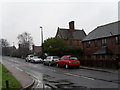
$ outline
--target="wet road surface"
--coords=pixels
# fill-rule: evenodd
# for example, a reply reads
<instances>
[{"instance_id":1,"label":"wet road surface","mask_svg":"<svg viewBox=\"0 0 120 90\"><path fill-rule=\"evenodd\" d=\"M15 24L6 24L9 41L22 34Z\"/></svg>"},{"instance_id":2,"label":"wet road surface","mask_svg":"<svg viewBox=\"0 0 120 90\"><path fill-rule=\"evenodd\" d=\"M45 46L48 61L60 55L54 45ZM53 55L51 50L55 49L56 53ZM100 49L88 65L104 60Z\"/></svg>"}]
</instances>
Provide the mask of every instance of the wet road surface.
<instances>
[{"instance_id":1,"label":"wet road surface","mask_svg":"<svg viewBox=\"0 0 120 90\"><path fill-rule=\"evenodd\" d=\"M7 63L20 70L24 71L29 74L33 77L35 78L36 82L35 86L32 88L45 88L43 87L50 88L56 88L60 89L65 88L82 88L88 90L88 88L112 88L117 89L119 85L118 82L118 74L105 72L96 71L84 69L80 69L72 68L70 69L60 68L53 66L46 66L41 63L38 64L26 62L25 61L24 59L9 57L2 57L3 62L6 63Z\"/></svg>"}]
</instances>

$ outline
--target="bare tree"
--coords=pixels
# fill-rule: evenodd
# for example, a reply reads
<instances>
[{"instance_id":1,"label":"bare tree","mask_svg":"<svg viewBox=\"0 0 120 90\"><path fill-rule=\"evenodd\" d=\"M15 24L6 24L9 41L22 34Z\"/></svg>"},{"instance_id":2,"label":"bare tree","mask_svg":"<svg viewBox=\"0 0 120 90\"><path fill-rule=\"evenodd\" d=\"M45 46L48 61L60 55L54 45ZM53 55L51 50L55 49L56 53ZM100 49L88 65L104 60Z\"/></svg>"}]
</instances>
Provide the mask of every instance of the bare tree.
<instances>
[{"instance_id":1,"label":"bare tree","mask_svg":"<svg viewBox=\"0 0 120 90\"><path fill-rule=\"evenodd\" d=\"M33 44L33 38L32 38L30 33L24 32L21 34L19 34L17 38L18 38L19 50L22 57L23 55L23 57L30 53L30 49Z\"/></svg>"},{"instance_id":2,"label":"bare tree","mask_svg":"<svg viewBox=\"0 0 120 90\"><path fill-rule=\"evenodd\" d=\"M19 41L18 40L18 44L26 45L29 46L30 49L30 47L33 43L33 38L32 38L30 33L25 32L19 35L17 36L19 37L17 37Z\"/></svg>"},{"instance_id":3,"label":"bare tree","mask_svg":"<svg viewBox=\"0 0 120 90\"><path fill-rule=\"evenodd\" d=\"M0 39L0 55L9 55L10 53L9 46L9 42L5 39L1 38L3 39Z\"/></svg>"},{"instance_id":4,"label":"bare tree","mask_svg":"<svg viewBox=\"0 0 120 90\"><path fill-rule=\"evenodd\" d=\"M0 39L0 47L8 47L9 46L9 42L5 39L1 38L3 39Z\"/></svg>"}]
</instances>

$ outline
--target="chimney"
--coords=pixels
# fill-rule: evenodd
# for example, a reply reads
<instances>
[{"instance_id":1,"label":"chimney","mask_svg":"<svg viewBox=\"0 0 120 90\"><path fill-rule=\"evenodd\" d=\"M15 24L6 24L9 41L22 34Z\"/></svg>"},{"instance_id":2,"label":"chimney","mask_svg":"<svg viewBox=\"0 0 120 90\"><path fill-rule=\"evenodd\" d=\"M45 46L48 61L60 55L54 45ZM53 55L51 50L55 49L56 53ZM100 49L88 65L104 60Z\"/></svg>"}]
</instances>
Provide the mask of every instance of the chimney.
<instances>
[{"instance_id":1,"label":"chimney","mask_svg":"<svg viewBox=\"0 0 120 90\"><path fill-rule=\"evenodd\" d=\"M32 49L34 52L35 45L32 45Z\"/></svg>"},{"instance_id":2,"label":"chimney","mask_svg":"<svg viewBox=\"0 0 120 90\"><path fill-rule=\"evenodd\" d=\"M21 47L21 44L18 45L20 50Z\"/></svg>"},{"instance_id":3,"label":"chimney","mask_svg":"<svg viewBox=\"0 0 120 90\"><path fill-rule=\"evenodd\" d=\"M69 29L75 30L73 29L75 29L74 26L74 21L70 21L72 22L69 22Z\"/></svg>"}]
</instances>

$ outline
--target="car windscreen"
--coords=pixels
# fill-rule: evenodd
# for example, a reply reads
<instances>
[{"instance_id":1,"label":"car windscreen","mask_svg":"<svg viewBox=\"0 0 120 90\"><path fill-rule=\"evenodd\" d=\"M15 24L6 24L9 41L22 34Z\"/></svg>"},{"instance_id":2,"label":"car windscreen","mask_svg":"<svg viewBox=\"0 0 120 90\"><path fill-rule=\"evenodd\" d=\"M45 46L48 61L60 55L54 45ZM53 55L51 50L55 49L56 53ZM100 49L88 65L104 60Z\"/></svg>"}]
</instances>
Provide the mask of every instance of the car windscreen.
<instances>
[{"instance_id":1,"label":"car windscreen","mask_svg":"<svg viewBox=\"0 0 120 90\"><path fill-rule=\"evenodd\" d=\"M59 57L53 57L53 59L59 59Z\"/></svg>"},{"instance_id":2,"label":"car windscreen","mask_svg":"<svg viewBox=\"0 0 120 90\"><path fill-rule=\"evenodd\" d=\"M34 56L34 58L38 58L38 56Z\"/></svg>"},{"instance_id":3,"label":"car windscreen","mask_svg":"<svg viewBox=\"0 0 120 90\"><path fill-rule=\"evenodd\" d=\"M60 60L68 60L70 58L66 57L63 56L63 58L62 56Z\"/></svg>"},{"instance_id":4,"label":"car windscreen","mask_svg":"<svg viewBox=\"0 0 120 90\"><path fill-rule=\"evenodd\" d=\"M46 58L46 59L50 59L52 57L49 56L47 57Z\"/></svg>"},{"instance_id":5,"label":"car windscreen","mask_svg":"<svg viewBox=\"0 0 120 90\"><path fill-rule=\"evenodd\" d=\"M70 60L78 60L78 58L76 57L70 57Z\"/></svg>"}]
</instances>

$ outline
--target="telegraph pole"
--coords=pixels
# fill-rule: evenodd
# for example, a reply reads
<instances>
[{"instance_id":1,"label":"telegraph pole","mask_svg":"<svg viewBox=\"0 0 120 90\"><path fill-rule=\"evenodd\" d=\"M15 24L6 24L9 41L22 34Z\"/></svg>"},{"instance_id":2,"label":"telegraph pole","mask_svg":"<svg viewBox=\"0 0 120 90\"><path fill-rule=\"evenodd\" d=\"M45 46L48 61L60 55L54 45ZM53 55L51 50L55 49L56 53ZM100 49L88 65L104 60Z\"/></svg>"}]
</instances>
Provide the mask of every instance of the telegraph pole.
<instances>
[{"instance_id":1,"label":"telegraph pole","mask_svg":"<svg viewBox=\"0 0 120 90\"><path fill-rule=\"evenodd\" d=\"M44 54L44 53L43 40L43 28L44 27L40 26L41 34L41 42L42 54L42 58Z\"/></svg>"}]
</instances>

